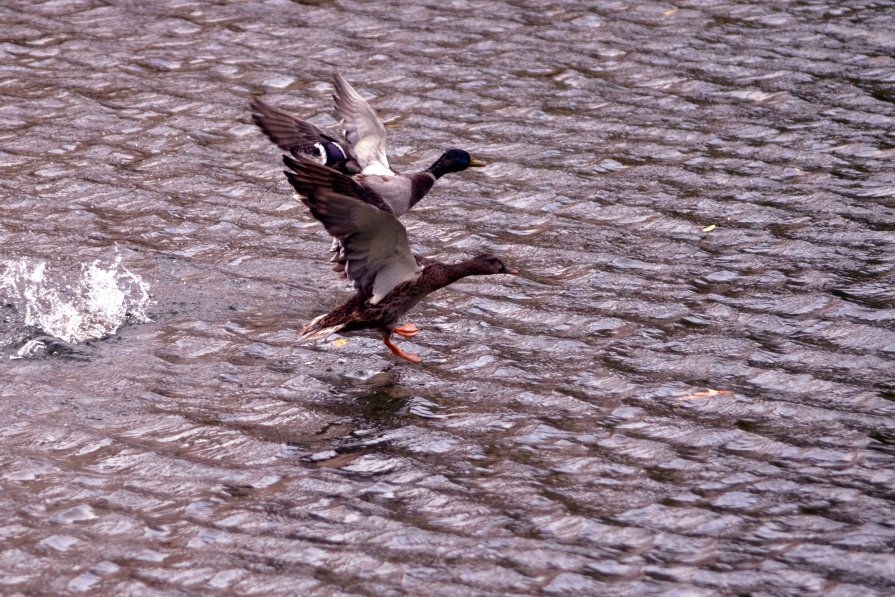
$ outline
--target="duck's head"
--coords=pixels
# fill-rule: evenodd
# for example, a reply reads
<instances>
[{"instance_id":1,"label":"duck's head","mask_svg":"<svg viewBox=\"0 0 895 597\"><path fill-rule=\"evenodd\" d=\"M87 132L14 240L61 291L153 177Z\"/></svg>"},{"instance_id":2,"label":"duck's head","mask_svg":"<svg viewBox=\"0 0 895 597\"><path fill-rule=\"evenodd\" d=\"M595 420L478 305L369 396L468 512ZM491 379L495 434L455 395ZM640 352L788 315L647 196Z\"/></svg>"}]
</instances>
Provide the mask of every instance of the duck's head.
<instances>
[{"instance_id":1,"label":"duck's head","mask_svg":"<svg viewBox=\"0 0 895 597\"><path fill-rule=\"evenodd\" d=\"M506 267L500 258L492 254L481 254L465 263L470 275L510 274L514 275L518 274L518 270Z\"/></svg>"},{"instance_id":2,"label":"duck's head","mask_svg":"<svg viewBox=\"0 0 895 597\"><path fill-rule=\"evenodd\" d=\"M437 179L448 173L463 171L470 167L481 167L486 165L486 163L473 158L465 150L453 148L443 153L429 169L429 170Z\"/></svg>"}]
</instances>

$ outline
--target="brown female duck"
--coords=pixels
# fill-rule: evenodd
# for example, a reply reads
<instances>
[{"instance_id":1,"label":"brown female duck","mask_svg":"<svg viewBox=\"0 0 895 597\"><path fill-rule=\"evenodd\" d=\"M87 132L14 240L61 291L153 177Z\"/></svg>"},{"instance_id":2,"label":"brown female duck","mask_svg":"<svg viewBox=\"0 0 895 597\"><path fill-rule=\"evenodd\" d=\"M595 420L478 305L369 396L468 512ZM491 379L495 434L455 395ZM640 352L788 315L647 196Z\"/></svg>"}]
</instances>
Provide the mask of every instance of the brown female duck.
<instances>
[{"instance_id":1,"label":"brown female duck","mask_svg":"<svg viewBox=\"0 0 895 597\"><path fill-rule=\"evenodd\" d=\"M451 265L415 258L410 251L406 229L394 216L367 204L324 187L308 187L294 184L295 173L286 171L286 177L296 186L314 217L322 223L329 233L342 242L347 256L347 273L358 291L352 298L328 313L315 318L303 327L300 333L303 340L318 340L337 332L376 330L380 332L387 347L396 355L416 364L422 361L419 356L407 353L390 341L392 333L411 338L421 331L413 324L397 327L397 321L427 295L466 276L504 273L515 274L516 270L507 268L500 259L492 255L481 255L466 261Z\"/></svg>"},{"instance_id":2,"label":"brown female duck","mask_svg":"<svg viewBox=\"0 0 895 597\"><path fill-rule=\"evenodd\" d=\"M309 123L292 117L255 99L251 103L254 121L276 145L297 157L304 156L313 164L333 168L333 176L353 177L357 186L365 191L351 195L387 210L399 218L428 193L438 178L446 174L485 165L461 149L451 149L445 152L426 170L401 174L395 172L389 165L386 153L386 132L383 124L373 109L348 83L340 74L336 72L334 97L337 113L341 116L345 140L341 142Z\"/></svg>"}]
</instances>

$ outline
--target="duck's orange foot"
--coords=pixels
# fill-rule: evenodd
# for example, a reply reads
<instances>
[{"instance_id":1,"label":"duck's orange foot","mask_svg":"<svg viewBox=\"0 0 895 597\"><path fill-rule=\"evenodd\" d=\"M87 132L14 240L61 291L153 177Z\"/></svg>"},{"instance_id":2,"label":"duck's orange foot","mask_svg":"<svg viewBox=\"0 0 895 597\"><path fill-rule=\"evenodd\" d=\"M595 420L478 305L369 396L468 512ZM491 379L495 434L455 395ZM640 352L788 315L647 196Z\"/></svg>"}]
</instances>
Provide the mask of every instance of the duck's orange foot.
<instances>
[{"instance_id":1,"label":"duck's orange foot","mask_svg":"<svg viewBox=\"0 0 895 597\"><path fill-rule=\"evenodd\" d=\"M410 323L403 326L395 328L394 332L405 338L412 338L416 335L422 331L413 323Z\"/></svg>"},{"instance_id":2,"label":"duck's orange foot","mask_svg":"<svg viewBox=\"0 0 895 597\"><path fill-rule=\"evenodd\" d=\"M391 342L390 338L386 336L384 340L385 345L390 349L392 353L396 355L409 361L414 364L420 364L422 359L418 355L407 353L402 350L397 346Z\"/></svg>"}]
</instances>

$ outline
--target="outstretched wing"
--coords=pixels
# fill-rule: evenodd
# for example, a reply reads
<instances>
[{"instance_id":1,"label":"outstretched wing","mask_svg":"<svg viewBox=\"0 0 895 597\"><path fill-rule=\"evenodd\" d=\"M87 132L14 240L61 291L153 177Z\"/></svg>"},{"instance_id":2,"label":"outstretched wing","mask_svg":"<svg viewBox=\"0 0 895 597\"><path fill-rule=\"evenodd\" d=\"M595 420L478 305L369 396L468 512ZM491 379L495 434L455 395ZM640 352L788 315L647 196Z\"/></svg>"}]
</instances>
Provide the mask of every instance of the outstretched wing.
<instances>
[{"instance_id":1,"label":"outstretched wing","mask_svg":"<svg viewBox=\"0 0 895 597\"><path fill-rule=\"evenodd\" d=\"M364 174L393 175L386 154L386 132L383 124L373 109L350 85L340 74L336 73L334 81L336 92L333 96L337 112L342 120L346 139L352 146Z\"/></svg>"},{"instance_id":2,"label":"outstretched wing","mask_svg":"<svg viewBox=\"0 0 895 597\"><path fill-rule=\"evenodd\" d=\"M262 102L256 98L249 103L253 111L252 117L257 126L263 131L274 144L287 151L299 151L304 152L304 148L312 147L316 144L326 142L338 142L335 138L328 135L314 125L291 116Z\"/></svg>"},{"instance_id":3,"label":"outstretched wing","mask_svg":"<svg viewBox=\"0 0 895 597\"><path fill-rule=\"evenodd\" d=\"M355 179L300 155L293 157L283 155L284 164L294 172L287 172L287 177L292 185L299 194L306 197L309 192L316 188L323 188L332 190L337 193L357 199L374 207L392 214L393 210L378 193L358 183Z\"/></svg>"},{"instance_id":4,"label":"outstretched wing","mask_svg":"<svg viewBox=\"0 0 895 597\"><path fill-rule=\"evenodd\" d=\"M304 198L314 217L321 222L329 233L342 241L347 255L347 270L349 278L361 294L370 297L369 303L376 304L399 284L418 279L423 269L410 252L406 229L395 217L383 211L357 200L322 187L315 187L308 190ZM291 172L285 172L288 179L295 175Z\"/></svg>"}]
</instances>

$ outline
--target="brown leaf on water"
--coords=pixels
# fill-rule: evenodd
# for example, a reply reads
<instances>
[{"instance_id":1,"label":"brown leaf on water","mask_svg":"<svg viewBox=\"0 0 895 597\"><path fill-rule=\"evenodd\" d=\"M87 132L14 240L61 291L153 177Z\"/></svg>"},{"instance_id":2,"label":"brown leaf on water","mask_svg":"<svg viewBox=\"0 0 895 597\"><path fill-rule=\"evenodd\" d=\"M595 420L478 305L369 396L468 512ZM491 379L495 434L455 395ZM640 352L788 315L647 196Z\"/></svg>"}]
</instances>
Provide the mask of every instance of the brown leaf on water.
<instances>
[{"instance_id":1,"label":"brown leaf on water","mask_svg":"<svg viewBox=\"0 0 895 597\"><path fill-rule=\"evenodd\" d=\"M363 455L363 452L351 452L340 454L332 458L316 463L317 467L328 468L340 468L346 465L360 456Z\"/></svg>"},{"instance_id":2,"label":"brown leaf on water","mask_svg":"<svg viewBox=\"0 0 895 597\"><path fill-rule=\"evenodd\" d=\"M703 398L711 397L719 395L731 395L735 392L727 390L722 390L708 389L708 390L687 395L688 396L679 397L678 400L691 400Z\"/></svg>"}]
</instances>

